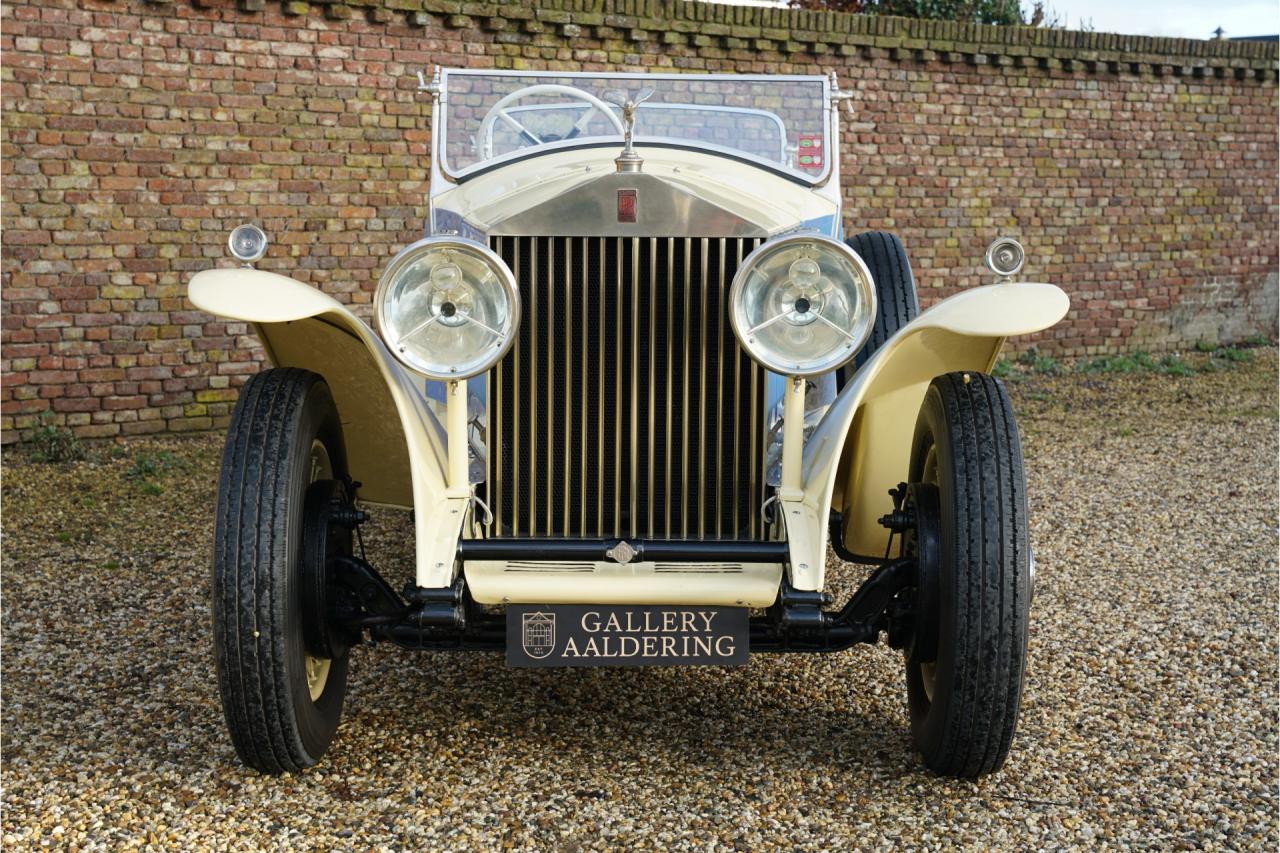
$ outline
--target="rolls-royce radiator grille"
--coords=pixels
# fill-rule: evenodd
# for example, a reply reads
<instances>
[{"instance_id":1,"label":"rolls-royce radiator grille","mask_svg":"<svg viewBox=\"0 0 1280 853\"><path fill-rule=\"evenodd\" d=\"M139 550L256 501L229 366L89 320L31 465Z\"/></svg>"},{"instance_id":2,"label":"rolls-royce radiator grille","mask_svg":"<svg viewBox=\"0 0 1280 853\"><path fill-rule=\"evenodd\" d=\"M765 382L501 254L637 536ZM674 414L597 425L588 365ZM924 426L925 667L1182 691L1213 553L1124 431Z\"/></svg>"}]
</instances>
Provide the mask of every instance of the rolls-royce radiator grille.
<instances>
[{"instance_id":1,"label":"rolls-royce radiator grille","mask_svg":"<svg viewBox=\"0 0 1280 853\"><path fill-rule=\"evenodd\" d=\"M515 345L492 373L489 388L492 432L487 483L495 521L488 536L519 537L704 539L767 539L758 511L764 499L766 375L738 345L728 321L727 300L734 271L757 243L755 239L494 237L490 243L515 272L522 298L522 319Z\"/></svg>"}]
</instances>

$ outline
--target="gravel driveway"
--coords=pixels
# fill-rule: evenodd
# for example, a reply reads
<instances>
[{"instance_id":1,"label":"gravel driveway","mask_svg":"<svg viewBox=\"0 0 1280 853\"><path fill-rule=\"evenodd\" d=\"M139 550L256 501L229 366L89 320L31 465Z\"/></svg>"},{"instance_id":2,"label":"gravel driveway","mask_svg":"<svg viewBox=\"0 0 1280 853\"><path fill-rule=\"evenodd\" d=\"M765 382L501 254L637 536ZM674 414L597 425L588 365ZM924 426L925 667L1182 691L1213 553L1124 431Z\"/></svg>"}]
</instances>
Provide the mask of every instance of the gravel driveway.
<instances>
[{"instance_id":1,"label":"gravel driveway","mask_svg":"<svg viewBox=\"0 0 1280 853\"><path fill-rule=\"evenodd\" d=\"M1038 568L1029 678L1018 739L1004 771L978 783L941 780L921 771L911 750L900 661L887 647L863 647L830 656L759 656L741 670L509 670L498 655L415 654L381 647L356 652L346 715L334 747L319 768L298 777L266 778L241 769L222 726L210 645L207 571L219 437L152 440L92 448L90 462L38 466L12 450L5 455L3 630L3 847L51 846L87 849L491 849L714 849L997 846L1275 847L1277 836L1277 419L1275 350L1260 350L1252 363L1194 377L1082 375L1025 379L1011 386L1024 431ZM371 558L398 581L409 574L408 527L398 513L383 513L371 526ZM863 570L832 565L846 589Z\"/></svg>"}]
</instances>

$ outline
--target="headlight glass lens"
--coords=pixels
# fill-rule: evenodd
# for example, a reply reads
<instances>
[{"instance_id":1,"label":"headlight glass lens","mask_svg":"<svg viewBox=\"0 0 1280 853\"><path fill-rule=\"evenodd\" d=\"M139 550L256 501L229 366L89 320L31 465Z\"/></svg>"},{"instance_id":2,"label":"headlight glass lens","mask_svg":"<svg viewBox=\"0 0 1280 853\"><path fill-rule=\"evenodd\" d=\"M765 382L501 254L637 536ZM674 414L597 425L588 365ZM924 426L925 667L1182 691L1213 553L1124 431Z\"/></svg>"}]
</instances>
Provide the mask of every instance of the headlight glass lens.
<instances>
[{"instance_id":1,"label":"headlight glass lens","mask_svg":"<svg viewBox=\"0 0 1280 853\"><path fill-rule=\"evenodd\" d=\"M259 260L266 254L268 239L262 229L252 224L243 224L233 229L229 237L228 246L233 257L245 263L253 263Z\"/></svg>"},{"instance_id":2,"label":"headlight glass lens","mask_svg":"<svg viewBox=\"0 0 1280 853\"><path fill-rule=\"evenodd\" d=\"M481 244L458 238L435 237L422 240L405 249L391 262L380 281L375 305L380 329L387 346L406 366L431 378L443 380L462 379L482 373L498 361L512 344L520 315L519 294L511 271L496 254Z\"/></svg>"},{"instance_id":3,"label":"headlight glass lens","mask_svg":"<svg viewBox=\"0 0 1280 853\"><path fill-rule=\"evenodd\" d=\"M1025 261L1025 252L1021 244L1015 239L1002 237L997 239L990 244L985 255L985 261L988 267L999 276L1008 277L1015 275L1022 269Z\"/></svg>"},{"instance_id":4,"label":"headlight glass lens","mask_svg":"<svg viewBox=\"0 0 1280 853\"><path fill-rule=\"evenodd\" d=\"M757 362L776 373L797 376L816 376L833 370L851 359L866 341L877 309L870 274L862 260L847 245L824 237L799 235L769 241L749 255L734 279L731 296L732 323L740 343Z\"/></svg>"}]
</instances>

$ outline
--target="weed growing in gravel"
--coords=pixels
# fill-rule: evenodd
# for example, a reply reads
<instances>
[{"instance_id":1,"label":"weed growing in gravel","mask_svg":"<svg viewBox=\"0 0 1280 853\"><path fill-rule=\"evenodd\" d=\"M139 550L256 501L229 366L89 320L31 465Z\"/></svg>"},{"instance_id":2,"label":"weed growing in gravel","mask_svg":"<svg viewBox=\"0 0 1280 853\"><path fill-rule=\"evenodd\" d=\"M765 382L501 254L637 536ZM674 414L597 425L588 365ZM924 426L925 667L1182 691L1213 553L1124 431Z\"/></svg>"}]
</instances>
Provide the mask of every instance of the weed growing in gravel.
<instances>
[{"instance_id":1,"label":"weed growing in gravel","mask_svg":"<svg viewBox=\"0 0 1280 853\"><path fill-rule=\"evenodd\" d=\"M1223 358L1229 361L1238 363L1251 361L1253 357L1253 353L1248 350L1234 347L1226 347L1220 349L1214 353L1214 357L1219 358Z\"/></svg>"},{"instance_id":2,"label":"weed growing in gravel","mask_svg":"<svg viewBox=\"0 0 1280 853\"><path fill-rule=\"evenodd\" d=\"M1080 370L1087 373L1118 373L1125 374L1157 370L1158 364L1147 352L1139 351L1131 354L1111 355L1098 357L1081 363Z\"/></svg>"},{"instance_id":3,"label":"weed growing in gravel","mask_svg":"<svg viewBox=\"0 0 1280 853\"><path fill-rule=\"evenodd\" d=\"M1044 375L1057 375L1060 370L1060 363L1052 356L1041 354L1036 347L1031 347L1020 355L1017 360L1019 364L1025 366L1034 373Z\"/></svg>"},{"instance_id":4,"label":"weed growing in gravel","mask_svg":"<svg viewBox=\"0 0 1280 853\"><path fill-rule=\"evenodd\" d=\"M1252 360L1253 354L1248 348L1267 346L1269 342L1265 336L1259 335L1253 335L1246 338L1239 345L1233 345L1203 341L1196 342L1195 348L1198 352L1210 355L1213 359L1224 359L1231 362L1247 362Z\"/></svg>"},{"instance_id":5,"label":"weed growing in gravel","mask_svg":"<svg viewBox=\"0 0 1280 853\"><path fill-rule=\"evenodd\" d=\"M1041 375L1057 375L1062 372L1062 365L1054 357L1040 353L1036 348L1032 347L1018 355L1014 362L1002 357L993 367L992 374L998 378L1016 380L1030 374Z\"/></svg>"},{"instance_id":6,"label":"weed growing in gravel","mask_svg":"<svg viewBox=\"0 0 1280 853\"><path fill-rule=\"evenodd\" d=\"M174 472L189 468L188 462L169 451L162 451L154 455L142 453L135 454L134 462L125 475L128 479L137 481L143 494L154 496L162 493L164 489L154 480Z\"/></svg>"},{"instance_id":7,"label":"weed growing in gravel","mask_svg":"<svg viewBox=\"0 0 1280 853\"><path fill-rule=\"evenodd\" d=\"M1234 365L1252 362L1254 354L1251 350L1235 347L1219 347L1212 351L1209 356L1200 366L1200 370L1204 372L1215 372L1221 370L1228 369Z\"/></svg>"},{"instance_id":8,"label":"weed growing in gravel","mask_svg":"<svg viewBox=\"0 0 1280 853\"><path fill-rule=\"evenodd\" d=\"M146 453L139 453L135 455L134 463L125 474L131 479L147 479L188 467L188 463L169 451L162 451L154 456Z\"/></svg>"},{"instance_id":9,"label":"weed growing in gravel","mask_svg":"<svg viewBox=\"0 0 1280 853\"><path fill-rule=\"evenodd\" d=\"M1227 369L1236 364L1251 362L1255 356L1252 351L1242 346L1227 346L1207 341L1199 341L1194 348L1197 353L1209 357L1192 363L1175 354L1166 355L1158 359L1144 350L1126 354L1106 355L1077 361L1070 367L1064 365L1051 356L1039 353L1035 348L1030 348L1013 359L1001 357L990 371L995 377L1015 382L1036 375L1060 375L1073 370L1087 374L1128 374L1151 373L1182 377L1194 375L1199 372L1212 372ZM1255 336L1245 342L1249 344L1267 345L1267 339Z\"/></svg>"},{"instance_id":10,"label":"weed growing in gravel","mask_svg":"<svg viewBox=\"0 0 1280 853\"><path fill-rule=\"evenodd\" d=\"M1233 364L1249 362L1254 356L1250 350L1201 342L1196 344L1195 351L1210 356L1196 366L1173 354L1164 356L1158 361L1148 353L1141 351L1125 355L1102 356L1080 363L1079 368L1084 373L1117 373L1124 374L1151 372L1174 376L1191 376L1198 372L1212 372L1227 368Z\"/></svg>"},{"instance_id":11,"label":"weed growing in gravel","mask_svg":"<svg viewBox=\"0 0 1280 853\"><path fill-rule=\"evenodd\" d=\"M84 449L76 435L68 429L47 423L35 430L31 437L31 457L33 461L44 463L60 463L84 459Z\"/></svg>"},{"instance_id":12,"label":"weed growing in gravel","mask_svg":"<svg viewBox=\"0 0 1280 853\"><path fill-rule=\"evenodd\" d=\"M1187 376L1194 375L1196 371L1191 366L1181 359L1174 355L1168 355L1161 360L1159 366L1160 372L1170 375L1183 376Z\"/></svg>"}]
</instances>

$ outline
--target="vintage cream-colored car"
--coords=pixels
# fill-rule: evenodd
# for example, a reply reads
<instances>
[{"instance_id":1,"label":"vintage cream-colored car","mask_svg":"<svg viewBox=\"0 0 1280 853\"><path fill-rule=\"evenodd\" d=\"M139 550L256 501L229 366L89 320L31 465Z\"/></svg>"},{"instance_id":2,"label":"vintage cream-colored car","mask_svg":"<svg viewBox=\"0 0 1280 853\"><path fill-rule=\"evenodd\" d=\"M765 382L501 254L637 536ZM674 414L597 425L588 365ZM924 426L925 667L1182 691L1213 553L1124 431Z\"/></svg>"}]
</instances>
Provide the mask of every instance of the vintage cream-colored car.
<instances>
[{"instance_id":1,"label":"vintage cream-colored car","mask_svg":"<svg viewBox=\"0 0 1280 853\"><path fill-rule=\"evenodd\" d=\"M1024 258L1016 241L998 238L986 253L995 283L969 288L918 314L914 280L900 240L842 219L839 120L846 97L832 76L634 75L443 70L419 85L433 99L430 212L426 235L389 261L375 295L376 332L345 305L309 285L252 266L267 250L267 235L251 224L233 231L229 250L244 266L201 271L190 280L189 299L206 312L252 324L272 365L245 384L228 433L217 510L213 613L220 688L228 726L241 759L264 772L298 771L321 758L338 727L352 647L377 640L425 650L500 650L518 666L741 664L756 652L833 652L884 638L904 655L912 734L929 768L970 777L1000 768L1011 746L1023 683L1033 572L1019 437L1003 386L988 374L1006 338L1048 328L1064 316L1069 301L1057 286L1013 280ZM413 509L415 563L409 584L393 587L367 560L358 535L368 505ZM833 603L827 589L828 542L843 559L868 564L867 576L848 601Z\"/></svg>"}]
</instances>

